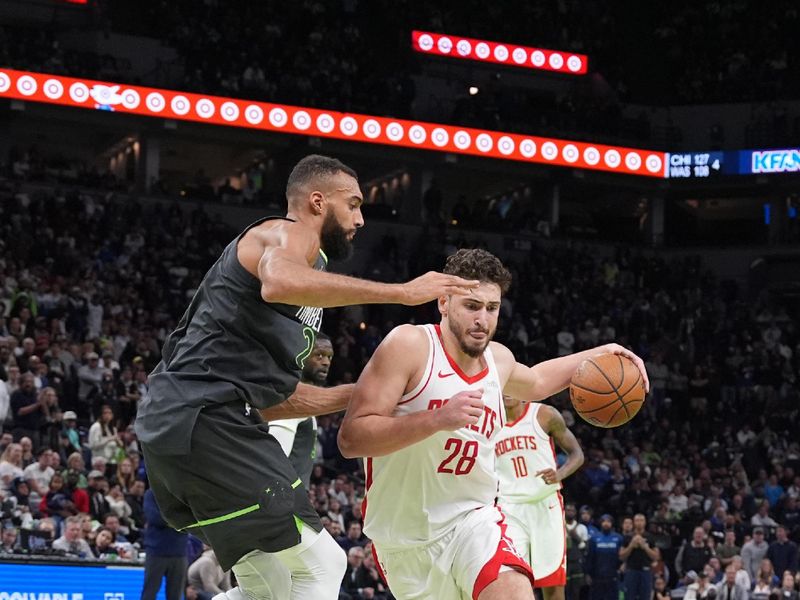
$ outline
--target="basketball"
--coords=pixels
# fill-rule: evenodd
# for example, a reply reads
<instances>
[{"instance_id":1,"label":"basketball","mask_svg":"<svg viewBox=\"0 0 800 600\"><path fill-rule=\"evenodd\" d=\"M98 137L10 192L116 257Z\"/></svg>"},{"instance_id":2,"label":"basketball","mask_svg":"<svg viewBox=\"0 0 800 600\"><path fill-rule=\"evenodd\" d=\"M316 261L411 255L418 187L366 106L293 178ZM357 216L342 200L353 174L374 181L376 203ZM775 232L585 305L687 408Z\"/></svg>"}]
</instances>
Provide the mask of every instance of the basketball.
<instances>
[{"instance_id":1,"label":"basketball","mask_svg":"<svg viewBox=\"0 0 800 600\"><path fill-rule=\"evenodd\" d=\"M575 411L587 422L598 427L613 428L627 423L638 413L645 400L645 392L644 381L636 365L629 359L623 356L609 353L595 356L584 360L577 369L570 382L570 398Z\"/></svg>"}]
</instances>

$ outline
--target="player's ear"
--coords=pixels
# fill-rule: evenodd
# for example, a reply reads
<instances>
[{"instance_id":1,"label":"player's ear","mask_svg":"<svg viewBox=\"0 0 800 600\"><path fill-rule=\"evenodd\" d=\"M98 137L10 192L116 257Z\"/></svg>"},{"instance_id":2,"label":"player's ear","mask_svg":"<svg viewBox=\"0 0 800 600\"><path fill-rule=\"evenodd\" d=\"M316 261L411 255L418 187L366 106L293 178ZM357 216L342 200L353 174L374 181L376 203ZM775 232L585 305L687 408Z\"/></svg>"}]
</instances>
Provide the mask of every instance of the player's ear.
<instances>
[{"instance_id":1,"label":"player's ear","mask_svg":"<svg viewBox=\"0 0 800 600\"><path fill-rule=\"evenodd\" d=\"M321 191L313 191L309 196L309 201L311 210L313 214L317 215L321 215L324 213L325 207L328 203L324 195Z\"/></svg>"},{"instance_id":2,"label":"player's ear","mask_svg":"<svg viewBox=\"0 0 800 600\"><path fill-rule=\"evenodd\" d=\"M451 296L447 295L447 296L443 295L438 298L437 302L439 310L442 316L446 317L448 312Z\"/></svg>"}]
</instances>

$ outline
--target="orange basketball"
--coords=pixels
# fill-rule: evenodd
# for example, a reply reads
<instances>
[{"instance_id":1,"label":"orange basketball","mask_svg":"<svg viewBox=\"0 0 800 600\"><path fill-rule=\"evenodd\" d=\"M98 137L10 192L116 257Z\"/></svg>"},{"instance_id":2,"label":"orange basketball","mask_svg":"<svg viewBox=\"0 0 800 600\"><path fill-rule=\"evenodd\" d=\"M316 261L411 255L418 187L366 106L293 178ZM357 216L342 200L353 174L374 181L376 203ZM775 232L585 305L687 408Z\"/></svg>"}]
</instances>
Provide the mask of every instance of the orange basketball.
<instances>
[{"instance_id":1,"label":"orange basketball","mask_svg":"<svg viewBox=\"0 0 800 600\"><path fill-rule=\"evenodd\" d=\"M595 426L606 428L618 427L632 419L639 411L645 400L645 392L644 381L636 365L629 359L619 355L609 353L594 356L582 362L571 379L570 386L570 398L576 412L585 420Z\"/></svg>"}]
</instances>

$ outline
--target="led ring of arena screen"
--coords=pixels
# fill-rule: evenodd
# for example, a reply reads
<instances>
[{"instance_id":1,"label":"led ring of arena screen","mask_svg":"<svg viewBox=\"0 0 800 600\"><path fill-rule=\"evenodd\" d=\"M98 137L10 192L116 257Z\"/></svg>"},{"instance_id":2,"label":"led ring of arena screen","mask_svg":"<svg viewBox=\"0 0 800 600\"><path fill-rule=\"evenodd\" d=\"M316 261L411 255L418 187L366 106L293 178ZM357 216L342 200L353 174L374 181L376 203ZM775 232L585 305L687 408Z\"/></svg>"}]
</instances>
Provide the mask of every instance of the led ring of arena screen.
<instances>
[{"instance_id":1,"label":"led ring of arena screen","mask_svg":"<svg viewBox=\"0 0 800 600\"><path fill-rule=\"evenodd\" d=\"M0 97L68 106L276 132L322 137L534 163L614 172L623 174L665 178L666 156L664 152L563 140L438 124L251 101L177 91L11 70L0 70Z\"/></svg>"},{"instance_id":2,"label":"led ring of arena screen","mask_svg":"<svg viewBox=\"0 0 800 600\"><path fill-rule=\"evenodd\" d=\"M571 52L525 46L515 44L476 39L462 36L413 30L411 35L413 49L420 53L493 63L536 70L542 70L572 75L585 75L588 70L588 56Z\"/></svg>"}]
</instances>

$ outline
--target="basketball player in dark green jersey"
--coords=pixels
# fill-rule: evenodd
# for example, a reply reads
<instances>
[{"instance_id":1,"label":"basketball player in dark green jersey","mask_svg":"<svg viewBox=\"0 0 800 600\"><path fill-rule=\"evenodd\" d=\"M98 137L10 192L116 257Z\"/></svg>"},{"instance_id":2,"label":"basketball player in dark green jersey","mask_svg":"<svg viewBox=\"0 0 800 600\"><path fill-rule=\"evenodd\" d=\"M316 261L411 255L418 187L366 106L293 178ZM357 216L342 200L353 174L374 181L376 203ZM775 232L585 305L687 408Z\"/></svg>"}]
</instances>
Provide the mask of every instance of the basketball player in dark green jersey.
<instances>
[{"instance_id":1,"label":"basketball player in dark green jersey","mask_svg":"<svg viewBox=\"0 0 800 600\"><path fill-rule=\"evenodd\" d=\"M346 258L356 232L364 223L361 211L363 197L354 171L335 159L313 155L300 160L287 181L287 217L265 218L251 225L226 247L218 261L209 269L177 327L166 339L160 362L149 377L149 391L139 404L136 429L144 454L150 483L165 520L176 529L190 531L212 546L223 570L233 569L241 588L227 598L272 599L270 566L278 562L291 574L291 599L336 599L346 564L344 553L323 529L304 487L263 419L310 416L344 409L351 393L351 385L325 389L299 383L300 374L321 325L323 308L368 303L420 304L444 295L467 293L479 283L440 273L428 273L406 284L385 284L324 272L328 259Z\"/></svg>"}]
</instances>

